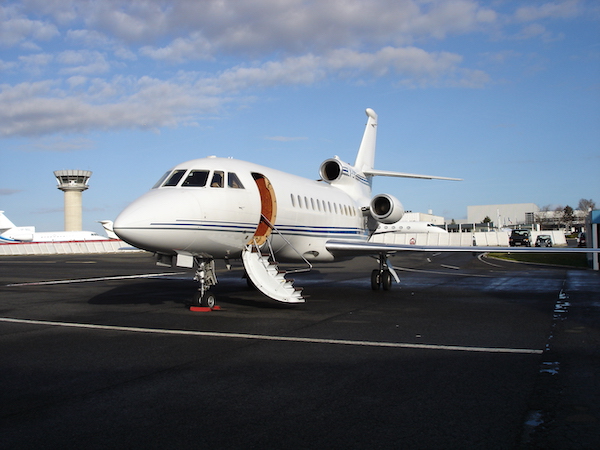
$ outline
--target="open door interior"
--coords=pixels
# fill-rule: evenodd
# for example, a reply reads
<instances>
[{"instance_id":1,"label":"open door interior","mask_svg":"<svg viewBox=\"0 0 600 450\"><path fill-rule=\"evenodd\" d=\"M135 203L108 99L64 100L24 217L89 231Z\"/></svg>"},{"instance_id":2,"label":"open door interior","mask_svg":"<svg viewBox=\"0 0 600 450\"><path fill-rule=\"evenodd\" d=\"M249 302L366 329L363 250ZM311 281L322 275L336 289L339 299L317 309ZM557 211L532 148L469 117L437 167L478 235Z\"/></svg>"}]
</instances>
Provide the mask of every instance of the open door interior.
<instances>
[{"instance_id":1,"label":"open door interior","mask_svg":"<svg viewBox=\"0 0 600 450\"><path fill-rule=\"evenodd\" d=\"M254 243L260 246L267 240L272 231L272 227L275 222L277 211L277 206L275 192L269 180L264 175L257 173L251 173L259 190L261 203L261 217L254 235L250 242L247 244Z\"/></svg>"}]
</instances>

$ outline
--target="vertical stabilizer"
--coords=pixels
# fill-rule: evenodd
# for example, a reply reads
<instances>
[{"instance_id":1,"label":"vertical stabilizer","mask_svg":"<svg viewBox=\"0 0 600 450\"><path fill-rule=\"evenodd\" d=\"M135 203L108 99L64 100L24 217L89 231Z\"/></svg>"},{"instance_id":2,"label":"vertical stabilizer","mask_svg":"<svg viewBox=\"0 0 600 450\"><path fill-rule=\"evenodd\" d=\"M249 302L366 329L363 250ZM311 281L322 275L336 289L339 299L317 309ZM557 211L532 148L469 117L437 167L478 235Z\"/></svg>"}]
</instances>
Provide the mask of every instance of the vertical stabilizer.
<instances>
[{"instance_id":1,"label":"vertical stabilizer","mask_svg":"<svg viewBox=\"0 0 600 450\"><path fill-rule=\"evenodd\" d=\"M0 211L0 233L13 228L17 227L4 215L4 211Z\"/></svg>"},{"instance_id":2,"label":"vertical stabilizer","mask_svg":"<svg viewBox=\"0 0 600 450\"><path fill-rule=\"evenodd\" d=\"M361 173L372 170L374 167L375 152L376 144L377 122L377 115L371 108L367 108L365 112L368 117L368 121L366 125L355 163L354 168L357 172Z\"/></svg>"}]
</instances>

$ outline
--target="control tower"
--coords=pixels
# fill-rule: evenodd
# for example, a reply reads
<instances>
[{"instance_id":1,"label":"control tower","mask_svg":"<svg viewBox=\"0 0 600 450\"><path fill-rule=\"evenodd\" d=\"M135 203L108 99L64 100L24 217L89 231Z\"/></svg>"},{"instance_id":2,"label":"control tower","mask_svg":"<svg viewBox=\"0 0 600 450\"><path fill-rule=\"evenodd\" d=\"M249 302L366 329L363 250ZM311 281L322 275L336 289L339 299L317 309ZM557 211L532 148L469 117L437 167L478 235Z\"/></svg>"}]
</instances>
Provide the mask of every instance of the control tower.
<instances>
[{"instance_id":1,"label":"control tower","mask_svg":"<svg viewBox=\"0 0 600 450\"><path fill-rule=\"evenodd\" d=\"M53 171L59 185L56 187L64 192L64 223L65 231L82 231L82 192L90 187L87 184L93 172L82 170L58 170L60 171Z\"/></svg>"}]
</instances>

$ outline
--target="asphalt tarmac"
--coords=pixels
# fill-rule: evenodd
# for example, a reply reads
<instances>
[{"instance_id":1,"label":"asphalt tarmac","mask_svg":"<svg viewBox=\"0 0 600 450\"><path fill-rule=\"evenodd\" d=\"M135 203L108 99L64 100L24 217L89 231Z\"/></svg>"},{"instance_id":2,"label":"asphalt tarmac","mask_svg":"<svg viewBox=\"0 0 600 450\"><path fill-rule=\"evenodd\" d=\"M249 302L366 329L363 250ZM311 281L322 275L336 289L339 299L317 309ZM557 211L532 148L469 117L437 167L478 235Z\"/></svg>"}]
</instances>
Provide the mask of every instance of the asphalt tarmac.
<instances>
[{"instance_id":1,"label":"asphalt tarmac","mask_svg":"<svg viewBox=\"0 0 600 450\"><path fill-rule=\"evenodd\" d=\"M271 301L246 286L239 263L230 271L219 267L219 284L214 288L221 311L193 312L186 306L195 288L189 271L154 266L152 255L133 253L118 255L0 257L0 448L180 448L427 449L600 448L600 274L594 271L524 265L455 254L403 254L392 259L403 282L389 291L371 291L369 277L377 262L369 258L316 266L310 273L294 275L308 299L304 305L288 306ZM152 278L137 277L150 274L163 274Z\"/></svg>"}]
</instances>

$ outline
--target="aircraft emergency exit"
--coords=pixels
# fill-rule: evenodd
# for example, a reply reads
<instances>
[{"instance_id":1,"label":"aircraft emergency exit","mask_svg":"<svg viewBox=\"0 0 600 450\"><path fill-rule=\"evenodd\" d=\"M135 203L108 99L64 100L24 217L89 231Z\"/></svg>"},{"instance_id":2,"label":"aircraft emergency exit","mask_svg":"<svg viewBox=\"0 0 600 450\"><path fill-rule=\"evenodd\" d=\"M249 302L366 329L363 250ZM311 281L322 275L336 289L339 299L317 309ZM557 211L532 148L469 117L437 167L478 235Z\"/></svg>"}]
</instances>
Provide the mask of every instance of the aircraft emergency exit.
<instances>
[{"instance_id":1,"label":"aircraft emergency exit","mask_svg":"<svg viewBox=\"0 0 600 450\"><path fill-rule=\"evenodd\" d=\"M114 221L113 231L128 244L156 253L157 264L193 268L199 288L193 300L203 306L213 307L216 299L209 288L217 283L214 260L223 259L229 265L229 260L241 258L248 277L259 290L274 300L290 303L304 302L301 291L278 269L277 262L304 261L309 269L312 262L330 262L338 259L370 254L378 257L379 267L371 272L372 289L390 289L393 280L400 281L388 259L389 255L401 251L495 251L491 248L459 247L430 247L383 244L368 241L380 224L394 224L402 218L404 210L400 201L390 194L371 195L373 176L381 176L449 180L460 179L378 170L374 169L377 123L377 114L371 109L366 109L367 123L354 165L350 165L336 156L326 160L320 165L320 179L315 181L248 162L225 158L211 157L184 162L167 171L151 190L130 204ZM548 248L543 250L558 251L567 249Z\"/></svg>"}]
</instances>

